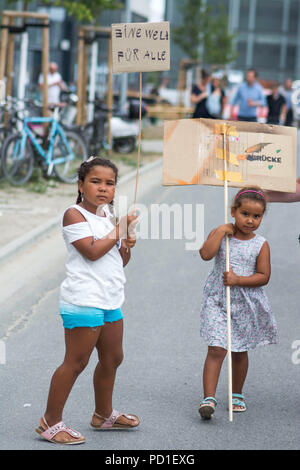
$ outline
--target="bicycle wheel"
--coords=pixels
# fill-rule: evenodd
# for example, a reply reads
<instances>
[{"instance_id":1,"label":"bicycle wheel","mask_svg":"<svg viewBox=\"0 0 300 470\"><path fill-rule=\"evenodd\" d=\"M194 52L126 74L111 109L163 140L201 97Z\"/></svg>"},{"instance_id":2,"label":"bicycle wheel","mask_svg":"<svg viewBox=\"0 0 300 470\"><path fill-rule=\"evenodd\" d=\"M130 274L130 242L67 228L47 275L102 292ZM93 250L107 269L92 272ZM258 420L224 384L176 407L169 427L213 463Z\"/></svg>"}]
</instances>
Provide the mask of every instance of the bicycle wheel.
<instances>
[{"instance_id":1,"label":"bicycle wheel","mask_svg":"<svg viewBox=\"0 0 300 470\"><path fill-rule=\"evenodd\" d=\"M3 174L9 181L12 185L22 185L28 181L32 174L34 166L34 160L33 151L30 142L27 140L22 156L20 155L21 151L21 135L11 135L6 138L3 144L1 152L1 165Z\"/></svg>"},{"instance_id":2,"label":"bicycle wheel","mask_svg":"<svg viewBox=\"0 0 300 470\"><path fill-rule=\"evenodd\" d=\"M86 146L82 138L75 133L71 131L64 131L69 146L72 153L70 156L70 152L60 134L57 134L54 141L53 157L54 171L57 177L62 181L68 183L73 183L77 181L77 171L81 163L87 159L87 151ZM55 164L55 159L63 159L64 161Z\"/></svg>"}]
</instances>

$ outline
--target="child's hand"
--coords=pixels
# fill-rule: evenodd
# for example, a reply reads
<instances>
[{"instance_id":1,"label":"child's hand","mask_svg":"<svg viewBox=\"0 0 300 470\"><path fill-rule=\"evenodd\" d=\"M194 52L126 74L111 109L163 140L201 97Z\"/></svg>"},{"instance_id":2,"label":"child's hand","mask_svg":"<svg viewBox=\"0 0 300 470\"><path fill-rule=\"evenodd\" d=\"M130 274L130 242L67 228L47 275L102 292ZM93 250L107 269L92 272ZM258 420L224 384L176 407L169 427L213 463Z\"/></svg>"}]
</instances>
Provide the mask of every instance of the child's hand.
<instances>
[{"instance_id":1,"label":"child's hand","mask_svg":"<svg viewBox=\"0 0 300 470\"><path fill-rule=\"evenodd\" d=\"M235 233L235 226L233 224L229 223L230 224L224 224L220 226L219 226L217 230L221 231L225 234L223 235L233 236Z\"/></svg>"},{"instance_id":2,"label":"child's hand","mask_svg":"<svg viewBox=\"0 0 300 470\"><path fill-rule=\"evenodd\" d=\"M127 228L128 226L127 233L128 237L126 238L135 238L135 228L138 222L138 214L137 210L133 210L135 211L130 212L127 217Z\"/></svg>"},{"instance_id":3,"label":"child's hand","mask_svg":"<svg viewBox=\"0 0 300 470\"><path fill-rule=\"evenodd\" d=\"M129 237L131 238L128 237L127 239L123 239L123 246L126 248L130 249L134 247L136 243L136 238L134 237Z\"/></svg>"},{"instance_id":4,"label":"child's hand","mask_svg":"<svg viewBox=\"0 0 300 470\"><path fill-rule=\"evenodd\" d=\"M236 275L233 271L231 266L230 265L229 272L224 272L223 275L223 281L225 286L233 286L238 285L239 276Z\"/></svg>"},{"instance_id":5,"label":"child's hand","mask_svg":"<svg viewBox=\"0 0 300 470\"><path fill-rule=\"evenodd\" d=\"M119 224L120 230L120 236L122 237L131 238L135 238L131 236L134 232L135 226L136 226L138 222L138 217L137 212L136 210L131 212L125 216L122 217Z\"/></svg>"}]
</instances>

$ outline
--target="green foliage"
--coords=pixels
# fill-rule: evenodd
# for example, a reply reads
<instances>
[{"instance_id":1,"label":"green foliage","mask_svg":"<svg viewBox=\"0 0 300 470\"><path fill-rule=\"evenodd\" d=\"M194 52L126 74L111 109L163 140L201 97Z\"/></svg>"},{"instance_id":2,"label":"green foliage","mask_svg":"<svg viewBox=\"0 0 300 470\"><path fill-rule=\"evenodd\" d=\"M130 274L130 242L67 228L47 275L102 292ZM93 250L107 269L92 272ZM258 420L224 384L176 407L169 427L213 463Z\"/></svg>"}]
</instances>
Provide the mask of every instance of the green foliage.
<instances>
[{"instance_id":1,"label":"green foliage","mask_svg":"<svg viewBox=\"0 0 300 470\"><path fill-rule=\"evenodd\" d=\"M210 13L210 34L207 34L204 41L205 46L204 49L204 61L209 64L213 64L224 65L229 63L236 59L237 54L234 48L234 42L235 34L230 34L228 28L228 17L226 13L224 5L220 4L219 8L220 12L214 19ZM208 11L212 10L208 6Z\"/></svg>"},{"instance_id":2,"label":"green foliage","mask_svg":"<svg viewBox=\"0 0 300 470\"><path fill-rule=\"evenodd\" d=\"M92 23L96 21L98 16L106 9L112 9L121 8L122 6L119 0L90 0L86 1L82 0L43 0L38 3L48 6L55 6L62 7L66 9L68 15L73 17L79 21L91 22ZM33 0L24 0L23 3L23 9L26 10L28 9L28 4L32 3ZM15 0L6 0L7 4L15 3Z\"/></svg>"},{"instance_id":3,"label":"green foliage","mask_svg":"<svg viewBox=\"0 0 300 470\"><path fill-rule=\"evenodd\" d=\"M223 4L219 4L218 13L214 13L212 8L201 0L185 0L180 8L183 20L181 26L174 28L172 33L174 40L189 57L194 60L198 60L202 63L224 65L233 61L236 57L236 53L234 49L234 42L235 35L228 32L228 18Z\"/></svg>"},{"instance_id":4,"label":"green foliage","mask_svg":"<svg viewBox=\"0 0 300 470\"><path fill-rule=\"evenodd\" d=\"M172 29L173 40L178 44L188 57L195 60L199 59L199 46L202 40L204 34L203 25L204 13L205 7L202 0L184 0L183 5L178 9L182 14L183 21L181 26Z\"/></svg>"}]
</instances>

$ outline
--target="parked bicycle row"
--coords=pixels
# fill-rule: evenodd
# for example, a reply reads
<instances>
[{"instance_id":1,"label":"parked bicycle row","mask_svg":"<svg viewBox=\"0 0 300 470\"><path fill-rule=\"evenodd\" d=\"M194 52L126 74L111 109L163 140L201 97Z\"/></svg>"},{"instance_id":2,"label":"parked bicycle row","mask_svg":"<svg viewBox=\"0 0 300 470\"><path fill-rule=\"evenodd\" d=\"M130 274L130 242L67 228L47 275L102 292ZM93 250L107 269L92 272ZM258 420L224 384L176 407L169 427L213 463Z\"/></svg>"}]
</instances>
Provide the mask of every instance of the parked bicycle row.
<instances>
[{"instance_id":1,"label":"parked bicycle row","mask_svg":"<svg viewBox=\"0 0 300 470\"><path fill-rule=\"evenodd\" d=\"M74 183L77 179L76 170L89 155L102 155L110 149L107 138L108 113L114 111L107 108L100 100L96 100L92 103L94 107L94 120L81 126L74 123L76 112L76 95L67 94L63 105L57 105L52 109L52 117L42 117L42 104L32 100L20 100L8 97L5 103L0 106L0 147L1 157L0 180L6 178L12 185L22 185L29 181L35 166L40 166L45 177L54 176L67 183ZM135 149L138 132L138 124L135 120L125 119L124 115L114 115L110 120L113 150L122 153L129 153Z\"/></svg>"},{"instance_id":2,"label":"parked bicycle row","mask_svg":"<svg viewBox=\"0 0 300 470\"><path fill-rule=\"evenodd\" d=\"M59 122L58 106L55 108L52 117L29 116L28 108L39 106L34 102L23 102L21 107L17 100L9 100L9 107L5 102L4 109L4 122L2 130L3 139L1 149L1 179L6 178L12 185L22 185L30 179L35 166L40 166L45 176L55 175L63 182L72 183L76 181L77 177L76 171L79 166L88 156L85 142L80 135L70 130L66 130Z\"/></svg>"}]
</instances>

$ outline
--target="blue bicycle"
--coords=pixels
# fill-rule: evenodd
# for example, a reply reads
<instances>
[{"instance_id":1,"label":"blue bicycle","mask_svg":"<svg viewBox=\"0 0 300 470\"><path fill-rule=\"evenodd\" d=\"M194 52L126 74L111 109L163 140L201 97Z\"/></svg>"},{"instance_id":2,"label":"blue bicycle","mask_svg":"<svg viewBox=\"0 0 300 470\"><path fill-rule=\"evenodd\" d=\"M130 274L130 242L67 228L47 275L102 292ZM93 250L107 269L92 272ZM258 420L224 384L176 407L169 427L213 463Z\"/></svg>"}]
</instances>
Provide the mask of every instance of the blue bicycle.
<instances>
[{"instance_id":1,"label":"blue bicycle","mask_svg":"<svg viewBox=\"0 0 300 470\"><path fill-rule=\"evenodd\" d=\"M21 185L27 182L31 177L34 167L35 159L39 165L41 165L48 177L54 173L61 181L68 183L73 183L77 181L77 170L81 163L87 159L87 151L85 143L82 138L72 131L66 130L60 125L57 118L53 117L29 117L24 119L22 133L11 135L6 138L3 143L1 155L1 165L4 176L14 185ZM47 124L48 130L43 137L35 131L35 126Z\"/></svg>"}]
</instances>

